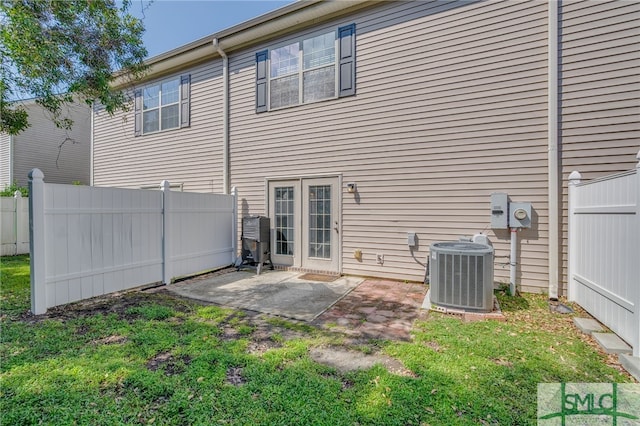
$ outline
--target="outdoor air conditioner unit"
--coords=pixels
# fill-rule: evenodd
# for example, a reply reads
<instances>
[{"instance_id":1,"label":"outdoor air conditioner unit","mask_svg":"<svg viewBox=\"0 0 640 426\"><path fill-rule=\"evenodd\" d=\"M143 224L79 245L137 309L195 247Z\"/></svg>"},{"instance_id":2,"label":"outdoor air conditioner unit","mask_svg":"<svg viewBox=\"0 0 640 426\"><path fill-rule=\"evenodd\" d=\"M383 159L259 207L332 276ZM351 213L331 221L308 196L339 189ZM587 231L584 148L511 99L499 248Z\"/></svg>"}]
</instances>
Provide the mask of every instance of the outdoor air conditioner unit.
<instances>
[{"instance_id":1,"label":"outdoor air conditioner unit","mask_svg":"<svg viewBox=\"0 0 640 426\"><path fill-rule=\"evenodd\" d=\"M488 245L469 242L437 242L430 245L430 283L429 297L431 304L436 307L450 308L481 312L490 312L493 308L493 260L494 248Z\"/></svg>"}]
</instances>

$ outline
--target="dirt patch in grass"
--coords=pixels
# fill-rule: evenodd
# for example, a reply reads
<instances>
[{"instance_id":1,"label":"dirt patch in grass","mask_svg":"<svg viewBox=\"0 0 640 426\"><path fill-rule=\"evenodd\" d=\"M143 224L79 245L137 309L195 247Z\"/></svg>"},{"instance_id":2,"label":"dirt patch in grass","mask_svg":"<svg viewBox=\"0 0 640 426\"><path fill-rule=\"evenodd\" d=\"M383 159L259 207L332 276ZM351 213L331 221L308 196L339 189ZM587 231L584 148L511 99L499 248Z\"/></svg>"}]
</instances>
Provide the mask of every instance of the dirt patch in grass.
<instances>
[{"instance_id":1,"label":"dirt patch in grass","mask_svg":"<svg viewBox=\"0 0 640 426\"><path fill-rule=\"evenodd\" d=\"M36 315L29 313L24 313L20 319L28 323L35 323L51 319L65 321L73 319L84 318L101 314L105 315L116 314L118 318L130 321L139 318L134 309L152 303L169 307L176 312L189 312L193 311L194 302L185 301L160 292L148 293L138 290L131 290L124 292L118 292L48 309L46 314ZM81 335L83 331L80 327L76 332Z\"/></svg>"},{"instance_id":2,"label":"dirt patch in grass","mask_svg":"<svg viewBox=\"0 0 640 426\"><path fill-rule=\"evenodd\" d=\"M260 356L272 349L278 348L282 347L282 344L273 341L267 340L263 340L261 341L252 341L248 344L247 349L247 353L253 355Z\"/></svg>"},{"instance_id":3,"label":"dirt patch in grass","mask_svg":"<svg viewBox=\"0 0 640 426\"><path fill-rule=\"evenodd\" d=\"M513 363L509 361L502 358L491 359L497 365L508 367L510 368L513 367Z\"/></svg>"},{"instance_id":4,"label":"dirt patch in grass","mask_svg":"<svg viewBox=\"0 0 640 426\"><path fill-rule=\"evenodd\" d=\"M423 343L425 346L430 348L436 352L440 352L442 349L442 348L437 342L433 341L429 341Z\"/></svg>"},{"instance_id":5,"label":"dirt patch in grass","mask_svg":"<svg viewBox=\"0 0 640 426\"><path fill-rule=\"evenodd\" d=\"M128 340L126 337L118 335L112 335L110 336L92 341L93 344L99 345L103 345L120 344L124 343Z\"/></svg>"},{"instance_id":6,"label":"dirt patch in grass","mask_svg":"<svg viewBox=\"0 0 640 426\"><path fill-rule=\"evenodd\" d=\"M187 356L183 356L178 358L174 357L170 352L161 352L149 360L146 365L147 369L151 371L156 371L159 369L164 369L165 375L170 376L183 373L185 368L183 368L191 363L191 357Z\"/></svg>"},{"instance_id":7,"label":"dirt patch in grass","mask_svg":"<svg viewBox=\"0 0 640 426\"><path fill-rule=\"evenodd\" d=\"M242 367L231 367L227 369L225 383L231 385L236 386L240 386L247 382L242 375L243 370Z\"/></svg>"},{"instance_id":8,"label":"dirt patch in grass","mask_svg":"<svg viewBox=\"0 0 640 426\"><path fill-rule=\"evenodd\" d=\"M367 369L379 364L385 367L390 373L401 376L408 377L415 377L414 373L406 368L399 360L382 354L367 354L356 351L348 350L338 347L320 347L311 349L310 354L311 359L317 362L334 368L342 373L359 370Z\"/></svg>"}]
</instances>

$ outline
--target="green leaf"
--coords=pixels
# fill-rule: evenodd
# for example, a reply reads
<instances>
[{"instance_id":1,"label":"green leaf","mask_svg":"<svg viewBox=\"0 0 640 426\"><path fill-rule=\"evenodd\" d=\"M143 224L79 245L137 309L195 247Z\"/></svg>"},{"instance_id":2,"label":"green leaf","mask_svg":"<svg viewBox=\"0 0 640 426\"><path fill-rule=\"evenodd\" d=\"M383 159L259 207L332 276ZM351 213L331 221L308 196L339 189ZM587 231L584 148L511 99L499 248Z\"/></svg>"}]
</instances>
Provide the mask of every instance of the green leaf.
<instances>
[{"instance_id":1,"label":"green leaf","mask_svg":"<svg viewBox=\"0 0 640 426\"><path fill-rule=\"evenodd\" d=\"M28 127L28 118L26 112L15 100L27 94L50 112L53 120L58 127L69 129L73 124L65 115L65 105L74 101L99 102L110 113L126 109L130 100L121 92L112 88L116 70L134 80L143 76L146 68L144 62L147 52L142 41L144 27L141 21L128 13L129 1L125 2L118 8L114 0L77 0L55 1L29 0L0 0L0 58L0 131L15 135Z\"/></svg>"}]
</instances>

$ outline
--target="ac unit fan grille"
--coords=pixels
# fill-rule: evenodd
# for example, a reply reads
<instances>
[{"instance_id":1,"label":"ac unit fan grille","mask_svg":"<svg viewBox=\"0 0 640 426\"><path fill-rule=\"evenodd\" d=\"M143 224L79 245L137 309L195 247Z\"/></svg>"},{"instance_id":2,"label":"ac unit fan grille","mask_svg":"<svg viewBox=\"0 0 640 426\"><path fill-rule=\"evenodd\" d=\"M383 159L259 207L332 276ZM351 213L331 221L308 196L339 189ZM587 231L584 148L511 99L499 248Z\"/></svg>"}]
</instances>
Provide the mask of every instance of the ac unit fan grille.
<instances>
[{"instance_id":1,"label":"ac unit fan grille","mask_svg":"<svg viewBox=\"0 0 640 426\"><path fill-rule=\"evenodd\" d=\"M441 303L453 306L462 306L481 309L484 308L483 302L484 272L482 257L463 255L440 254L438 259L440 276L440 296Z\"/></svg>"}]
</instances>

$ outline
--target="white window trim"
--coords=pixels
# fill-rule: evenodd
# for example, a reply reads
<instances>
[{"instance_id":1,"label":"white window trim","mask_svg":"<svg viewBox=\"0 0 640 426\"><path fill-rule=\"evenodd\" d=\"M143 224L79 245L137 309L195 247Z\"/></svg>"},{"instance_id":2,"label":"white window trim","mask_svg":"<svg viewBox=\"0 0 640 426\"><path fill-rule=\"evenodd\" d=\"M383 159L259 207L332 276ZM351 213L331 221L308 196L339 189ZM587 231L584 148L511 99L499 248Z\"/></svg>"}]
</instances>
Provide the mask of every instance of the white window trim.
<instances>
[{"instance_id":1,"label":"white window trim","mask_svg":"<svg viewBox=\"0 0 640 426\"><path fill-rule=\"evenodd\" d=\"M142 94L141 127L141 135L146 135L169 131L175 130L181 128L181 116L182 112L181 103L181 95L182 85L180 76L168 78L145 85L142 89ZM177 80L178 84L178 97L177 101L166 105L162 105L162 84L173 80ZM178 116L177 125L166 129L162 129L162 108L167 106L178 105ZM159 92L158 106L154 108L144 110L144 96L146 89L156 85L160 87ZM153 131L145 132L144 127L144 114L158 109L158 129Z\"/></svg>"},{"instance_id":2,"label":"white window trim","mask_svg":"<svg viewBox=\"0 0 640 426\"><path fill-rule=\"evenodd\" d=\"M330 33L332 31L327 29L323 31L319 31L300 37L282 42L268 48L267 63L266 62L267 84L267 111L275 111L315 103L338 99L339 97L339 70L340 66L338 29L333 29L334 39L334 96L305 102L304 99L304 89L303 85L305 72L327 67L327 64L307 69L304 69L304 58L303 43L304 41L318 36ZM297 74L298 74L298 103L274 108L271 105L271 81ZM297 72L283 75L276 77L271 77L271 55L274 50L290 45L298 42L299 47L298 54L298 62L299 66Z\"/></svg>"}]
</instances>

